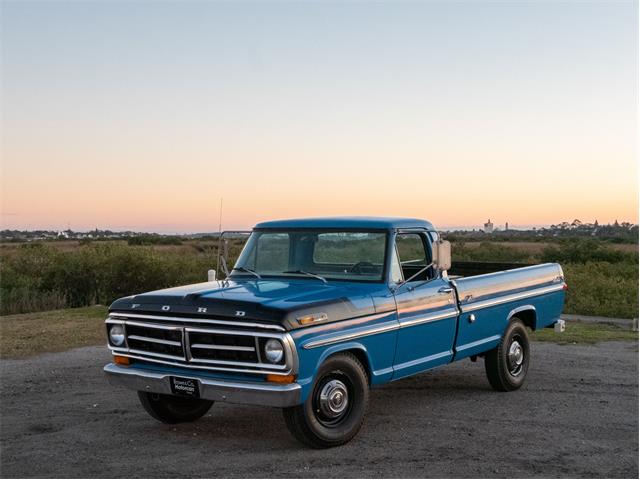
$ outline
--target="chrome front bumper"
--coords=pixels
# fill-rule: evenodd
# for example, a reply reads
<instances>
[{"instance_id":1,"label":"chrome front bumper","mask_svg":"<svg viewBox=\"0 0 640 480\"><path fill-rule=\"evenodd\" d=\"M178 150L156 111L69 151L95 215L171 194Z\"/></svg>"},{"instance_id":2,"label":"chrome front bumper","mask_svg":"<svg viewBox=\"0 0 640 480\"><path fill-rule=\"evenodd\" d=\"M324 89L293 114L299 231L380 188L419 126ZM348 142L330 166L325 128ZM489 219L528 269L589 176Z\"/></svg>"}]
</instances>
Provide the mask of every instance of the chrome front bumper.
<instances>
[{"instance_id":1,"label":"chrome front bumper","mask_svg":"<svg viewBox=\"0 0 640 480\"><path fill-rule=\"evenodd\" d=\"M240 404L245 404L278 407L286 407L300 404L301 386L296 383L281 385L266 383L235 382L222 380L218 380L190 375L189 378L197 380L199 384L200 398L216 401L221 401ZM125 367L112 363L104 366L104 371L112 385L123 386L133 390L172 395L169 378L173 375L148 371L132 367Z\"/></svg>"}]
</instances>

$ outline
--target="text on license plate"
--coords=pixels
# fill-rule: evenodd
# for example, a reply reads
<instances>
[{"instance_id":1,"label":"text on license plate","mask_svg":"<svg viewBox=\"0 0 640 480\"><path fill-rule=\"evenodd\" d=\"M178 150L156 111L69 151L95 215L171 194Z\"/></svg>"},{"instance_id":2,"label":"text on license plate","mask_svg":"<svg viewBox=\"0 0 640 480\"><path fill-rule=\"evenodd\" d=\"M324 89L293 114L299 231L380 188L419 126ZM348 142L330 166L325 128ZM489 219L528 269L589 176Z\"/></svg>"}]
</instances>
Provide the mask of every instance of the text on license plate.
<instances>
[{"instance_id":1,"label":"text on license plate","mask_svg":"<svg viewBox=\"0 0 640 480\"><path fill-rule=\"evenodd\" d=\"M170 377L170 382L171 390L174 395L179 395L193 397L198 398L200 394L199 395L198 381L194 379L179 377L175 377Z\"/></svg>"}]
</instances>

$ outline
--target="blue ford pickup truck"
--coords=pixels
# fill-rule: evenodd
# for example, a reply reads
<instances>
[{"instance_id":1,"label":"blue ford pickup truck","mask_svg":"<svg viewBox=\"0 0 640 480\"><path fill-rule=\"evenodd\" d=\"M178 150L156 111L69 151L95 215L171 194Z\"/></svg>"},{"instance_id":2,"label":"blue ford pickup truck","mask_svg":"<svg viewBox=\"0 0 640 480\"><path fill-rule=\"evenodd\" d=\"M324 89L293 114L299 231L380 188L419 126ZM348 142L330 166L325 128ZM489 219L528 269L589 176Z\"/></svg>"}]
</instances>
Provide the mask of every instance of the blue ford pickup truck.
<instances>
[{"instance_id":1,"label":"blue ford pickup truck","mask_svg":"<svg viewBox=\"0 0 640 480\"><path fill-rule=\"evenodd\" d=\"M417 219L356 217L289 220L260 223L253 230L236 263L225 279L146 293L119 299L112 304L106 322L108 345L115 359L103 369L111 382L137 391L143 407L155 419L168 423L193 421L204 415L215 401L281 407L288 430L303 443L317 448L337 446L351 440L360 429L367 409L370 388L458 360L483 358L488 381L496 391L518 390L525 380L530 360L529 331L559 324L566 286L559 264L542 264L466 277L452 275L450 247L429 222Z\"/></svg>"}]
</instances>

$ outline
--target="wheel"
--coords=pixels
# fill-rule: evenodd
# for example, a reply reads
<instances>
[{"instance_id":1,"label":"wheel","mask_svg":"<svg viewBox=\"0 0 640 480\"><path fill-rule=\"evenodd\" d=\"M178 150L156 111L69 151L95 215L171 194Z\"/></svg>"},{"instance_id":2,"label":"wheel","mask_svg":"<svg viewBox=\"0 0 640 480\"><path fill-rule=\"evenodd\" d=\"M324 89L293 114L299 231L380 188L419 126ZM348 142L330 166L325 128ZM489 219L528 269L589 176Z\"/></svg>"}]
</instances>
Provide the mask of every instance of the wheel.
<instances>
[{"instance_id":1,"label":"wheel","mask_svg":"<svg viewBox=\"0 0 640 480\"><path fill-rule=\"evenodd\" d=\"M214 402L209 400L186 398L170 395L152 393L139 391L138 394L140 401L147 413L157 420L164 423L172 424L195 421L204 415L210 409Z\"/></svg>"},{"instance_id":2,"label":"wheel","mask_svg":"<svg viewBox=\"0 0 640 480\"><path fill-rule=\"evenodd\" d=\"M368 405L369 395L368 376L360 361L351 353L341 353L328 358L319 370L311 392L304 404L283 409L283 413L286 425L295 438L305 444L314 448L327 448L341 445L351 440L361 428Z\"/></svg>"},{"instance_id":3,"label":"wheel","mask_svg":"<svg viewBox=\"0 0 640 480\"><path fill-rule=\"evenodd\" d=\"M508 326L497 348L490 351L485 354L485 371L490 384L495 390L502 391L512 391L521 387L525 380L529 365L530 347L527 329L522 321L515 317Z\"/></svg>"}]
</instances>

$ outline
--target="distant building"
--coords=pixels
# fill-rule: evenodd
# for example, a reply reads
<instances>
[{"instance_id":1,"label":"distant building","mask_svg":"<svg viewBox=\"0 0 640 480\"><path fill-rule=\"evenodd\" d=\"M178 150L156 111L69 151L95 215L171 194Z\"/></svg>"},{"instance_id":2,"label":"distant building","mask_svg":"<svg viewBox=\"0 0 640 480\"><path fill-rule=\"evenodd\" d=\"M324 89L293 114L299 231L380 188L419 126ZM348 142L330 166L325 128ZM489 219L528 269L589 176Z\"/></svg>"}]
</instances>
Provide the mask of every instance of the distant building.
<instances>
[{"instance_id":1,"label":"distant building","mask_svg":"<svg viewBox=\"0 0 640 480\"><path fill-rule=\"evenodd\" d=\"M491 234L489 233L493 233L494 229L494 226L490 219L488 219L487 223L484 224L484 233Z\"/></svg>"},{"instance_id":2,"label":"distant building","mask_svg":"<svg viewBox=\"0 0 640 480\"><path fill-rule=\"evenodd\" d=\"M509 229L509 225L507 221L505 224L505 231L508 231Z\"/></svg>"}]
</instances>

